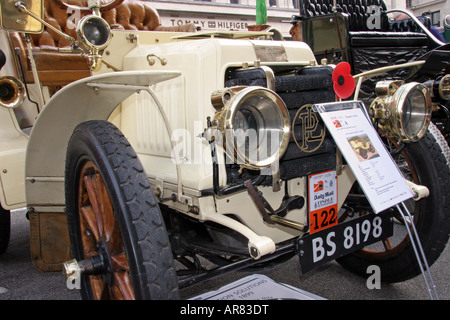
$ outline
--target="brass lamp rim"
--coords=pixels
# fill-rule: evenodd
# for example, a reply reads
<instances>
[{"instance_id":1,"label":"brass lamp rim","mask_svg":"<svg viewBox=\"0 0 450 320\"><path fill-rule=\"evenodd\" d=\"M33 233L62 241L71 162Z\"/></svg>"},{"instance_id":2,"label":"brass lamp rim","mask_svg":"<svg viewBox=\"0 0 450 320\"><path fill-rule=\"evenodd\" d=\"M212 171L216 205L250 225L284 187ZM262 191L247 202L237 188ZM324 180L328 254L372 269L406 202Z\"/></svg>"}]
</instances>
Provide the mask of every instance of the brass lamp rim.
<instances>
[{"instance_id":1,"label":"brass lamp rim","mask_svg":"<svg viewBox=\"0 0 450 320\"><path fill-rule=\"evenodd\" d=\"M288 145L290 136L290 119L288 109L283 101L273 90L263 87L251 86L253 87L243 87L233 93L235 93L227 102L221 110L216 113L216 118L219 129L222 132L226 154L237 163L249 169L260 169L271 165L284 155ZM233 123L236 114L243 105L246 100L255 96L260 96L271 100L278 110L280 118L280 128L274 128L280 130L282 137L280 142L276 151L269 156L261 160L256 161L251 159L241 152L234 143L234 131L235 127ZM267 133L267 127L264 132Z\"/></svg>"}]
</instances>

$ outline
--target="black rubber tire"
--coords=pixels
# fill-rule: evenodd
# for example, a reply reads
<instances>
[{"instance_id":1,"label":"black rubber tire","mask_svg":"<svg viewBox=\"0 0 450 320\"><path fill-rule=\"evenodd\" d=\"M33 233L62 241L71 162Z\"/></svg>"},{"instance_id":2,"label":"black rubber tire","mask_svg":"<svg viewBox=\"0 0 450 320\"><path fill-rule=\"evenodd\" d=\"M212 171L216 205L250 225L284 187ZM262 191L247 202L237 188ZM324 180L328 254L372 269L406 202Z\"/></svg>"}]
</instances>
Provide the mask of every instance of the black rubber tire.
<instances>
[{"instance_id":1,"label":"black rubber tire","mask_svg":"<svg viewBox=\"0 0 450 320\"><path fill-rule=\"evenodd\" d=\"M414 203L418 207L414 213L414 219L429 267L438 259L448 242L450 229L450 198L448 194L450 187L450 170L442 151L432 134L428 132L423 139L416 143L406 144L403 155L408 157L418 177L418 183L427 186L431 195ZM381 255L372 255L359 251L336 260L344 267L359 276L368 277L367 268L371 265L376 265L380 267L381 280L387 282L401 282L415 277L421 273L411 243L407 240L405 245L400 247L395 254Z\"/></svg>"},{"instance_id":2,"label":"black rubber tire","mask_svg":"<svg viewBox=\"0 0 450 320\"><path fill-rule=\"evenodd\" d=\"M179 293L177 279L170 245L165 225L157 202L152 189L142 165L134 150L118 128L106 121L89 121L79 124L75 129L69 142L67 151L65 180L67 216L72 253L77 260L84 259L83 248L80 232L80 215L78 207L78 194L80 170L87 161L92 161L98 169L108 193L120 231L125 252L129 265L130 278L136 299L179 299ZM81 294L83 299L93 299L93 294L87 277L82 277L81 286Z\"/></svg>"},{"instance_id":3,"label":"black rubber tire","mask_svg":"<svg viewBox=\"0 0 450 320\"><path fill-rule=\"evenodd\" d=\"M0 255L6 252L7 249L9 244L10 237L11 221L10 216L10 212L11 211L3 209L0 205Z\"/></svg>"}]
</instances>

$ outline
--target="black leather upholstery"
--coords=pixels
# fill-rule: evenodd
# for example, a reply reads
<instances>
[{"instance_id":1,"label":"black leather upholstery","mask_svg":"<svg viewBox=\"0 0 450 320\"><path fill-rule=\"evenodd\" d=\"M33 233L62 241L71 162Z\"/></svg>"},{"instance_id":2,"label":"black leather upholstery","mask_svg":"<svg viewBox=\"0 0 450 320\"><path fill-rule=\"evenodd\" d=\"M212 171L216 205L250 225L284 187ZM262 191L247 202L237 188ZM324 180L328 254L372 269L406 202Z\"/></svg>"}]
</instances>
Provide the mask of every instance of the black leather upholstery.
<instances>
[{"instance_id":1,"label":"black leather upholstery","mask_svg":"<svg viewBox=\"0 0 450 320\"><path fill-rule=\"evenodd\" d=\"M349 21L350 31L355 31L359 30L364 31L369 30L367 26L367 20L370 16L371 12L369 11L369 7L374 5L380 8L380 12L386 11L386 6L384 2L379 0L336 0L336 8L335 12L345 13L349 15ZM333 13L333 0L308 0L304 1L300 0L300 15L307 18L319 16ZM382 23L385 31L387 27L387 18L384 14L382 17Z\"/></svg>"},{"instance_id":2,"label":"black leather upholstery","mask_svg":"<svg viewBox=\"0 0 450 320\"><path fill-rule=\"evenodd\" d=\"M372 6L376 6L381 14L380 29L376 31L391 31L395 32L399 31L404 32L420 32L420 28L411 19L394 21L390 21L385 13L387 9L386 4L381 0L336 0L336 8L333 12L333 0L300 0L300 15L305 18L315 17L339 12L348 14L349 18L349 31L370 31L367 22L373 12L371 11ZM431 23L430 19L425 17L419 17L419 20L427 27L429 27Z\"/></svg>"},{"instance_id":3,"label":"black leather upholstery","mask_svg":"<svg viewBox=\"0 0 450 320\"><path fill-rule=\"evenodd\" d=\"M351 31L349 34L350 47L418 47L427 46L427 39L425 35L421 33L407 32L388 32L368 31L364 31L358 32Z\"/></svg>"}]
</instances>

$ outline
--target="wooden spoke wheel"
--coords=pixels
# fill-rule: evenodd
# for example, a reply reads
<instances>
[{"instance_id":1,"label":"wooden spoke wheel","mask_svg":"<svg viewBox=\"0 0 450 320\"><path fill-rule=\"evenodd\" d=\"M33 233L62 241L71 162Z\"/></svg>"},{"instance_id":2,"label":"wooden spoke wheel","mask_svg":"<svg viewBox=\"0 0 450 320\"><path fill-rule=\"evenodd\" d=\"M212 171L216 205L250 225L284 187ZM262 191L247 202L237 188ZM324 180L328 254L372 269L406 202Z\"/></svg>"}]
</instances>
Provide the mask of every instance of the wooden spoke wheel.
<instances>
[{"instance_id":1,"label":"wooden spoke wheel","mask_svg":"<svg viewBox=\"0 0 450 320\"><path fill-rule=\"evenodd\" d=\"M92 161L87 161L83 166L80 174L78 203L80 222L80 232L83 249L84 259L93 259L95 268L89 278L94 299L98 300L108 298L131 300L135 298L133 287L131 283L129 263L125 252L121 234L106 187L96 166Z\"/></svg>"},{"instance_id":2,"label":"wooden spoke wheel","mask_svg":"<svg viewBox=\"0 0 450 320\"><path fill-rule=\"evenodd\" d=\"M72 253L82 268L81 294L83 299L177 299L179 295L175 269L167 234L160 210L144 170L134 150L119 130L113 125L105 121L89 121L79 125L74 131L68 145L66 167L66 207Z\"/></svg>"}]
</instances>

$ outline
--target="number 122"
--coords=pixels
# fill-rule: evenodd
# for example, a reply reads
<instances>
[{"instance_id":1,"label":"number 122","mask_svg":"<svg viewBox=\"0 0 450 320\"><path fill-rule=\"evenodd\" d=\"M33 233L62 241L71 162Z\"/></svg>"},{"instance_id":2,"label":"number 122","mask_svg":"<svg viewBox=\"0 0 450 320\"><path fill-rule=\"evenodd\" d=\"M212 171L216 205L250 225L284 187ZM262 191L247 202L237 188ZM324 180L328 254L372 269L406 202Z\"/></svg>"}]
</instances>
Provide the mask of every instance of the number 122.
<instances>
[{"instance_id":1,"label":"number 122","mask_svg":"<svg viewBox=\"0 0 450 320\"><path fill-rule=\"evenodd\" d=\"M313 212L310 215L310 225L311 229L310 232L313 233L331 226L336 225L338 221L337 220L336 210L333 206L327 210L328 208L323 209L325 210Z\"/></svg>"}]
</instances>

